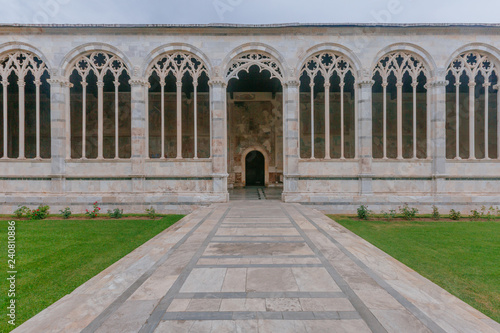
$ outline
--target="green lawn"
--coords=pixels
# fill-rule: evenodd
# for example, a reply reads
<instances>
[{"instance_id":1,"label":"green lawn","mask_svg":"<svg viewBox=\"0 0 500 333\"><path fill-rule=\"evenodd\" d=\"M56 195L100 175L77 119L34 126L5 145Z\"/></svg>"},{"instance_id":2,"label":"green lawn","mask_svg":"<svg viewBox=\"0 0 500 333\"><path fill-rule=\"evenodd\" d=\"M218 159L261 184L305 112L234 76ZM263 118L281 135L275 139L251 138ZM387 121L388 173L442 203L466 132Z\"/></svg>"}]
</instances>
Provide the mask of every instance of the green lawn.
<instances>
[{"instance_id":1,"label":"green lawn","mask_svg":"<svg viewBox=\"0 0 500 333\"><path fill-rule=\"evenodd\" d=\"M392 256L464 301L500 323L500 221L489 221L473 222L469 221L455 222L382 221L378 220L361 221L343 216L329 216L334 220Z\"/></svg>"},{"instance_id":2,"label":"green lawn","mask_svg":"<svg viewBox=\"0 0 500 333\"><path fill-rule=\"evenodd\" d=\"M16 322L17 326L72 291L85 282L127 254L182 218L182 215L170 215L158 220L64 220L16 221L16 265L17 275L16 290ZM7 322L6 309L8 305L7 291L8 287L7 274L7 221L0 221L0 275L1 279L0 288L0 303L1 311L0 332L7 332L13 329Z\"/></svg>"}]
</instances>

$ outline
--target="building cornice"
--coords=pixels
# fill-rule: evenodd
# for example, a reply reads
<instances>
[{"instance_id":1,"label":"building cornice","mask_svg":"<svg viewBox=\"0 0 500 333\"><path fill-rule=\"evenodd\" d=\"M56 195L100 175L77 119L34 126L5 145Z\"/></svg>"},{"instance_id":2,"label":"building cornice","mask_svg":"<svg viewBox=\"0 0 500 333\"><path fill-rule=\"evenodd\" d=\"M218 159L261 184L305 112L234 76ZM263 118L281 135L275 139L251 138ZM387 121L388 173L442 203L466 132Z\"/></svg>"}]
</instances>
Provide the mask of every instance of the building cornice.
<instances>
[{"instance_id":1,"label":"building cornice","mask_svg":"<svg viewBox=\"0 0 500 333\"><path fill-rule=\"evenodd\" d=\"M343 28L347 27L358 28L443 28L451 27L468 28L500 28L500 24L496 23L386 23L293 23L265 24L229 24L221 23L199 24L33 24L11 23L0 23L0 28L21 28L56 29L78 28L97 29L119 28L122 29L132 28L155 29L161 28L166 29L189 29L210 28L231 29L235 28L240 29L264 29L287 28Z\"/></svg>"}]
</instances>

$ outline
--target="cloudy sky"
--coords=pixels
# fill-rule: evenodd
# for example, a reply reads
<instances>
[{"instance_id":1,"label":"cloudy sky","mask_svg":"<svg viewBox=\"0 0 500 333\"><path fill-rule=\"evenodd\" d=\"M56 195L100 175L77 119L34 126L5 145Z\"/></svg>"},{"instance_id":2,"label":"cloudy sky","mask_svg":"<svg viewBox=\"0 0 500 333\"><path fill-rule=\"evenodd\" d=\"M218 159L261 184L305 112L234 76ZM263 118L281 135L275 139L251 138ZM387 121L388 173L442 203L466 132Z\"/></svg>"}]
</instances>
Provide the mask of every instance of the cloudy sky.
<instances>
[{"instance_id":1,"label":"cloudy sky","mask_svg":"<svg viewBox=\"0 0 500 333\"><path fill-rule=\"evenodd\" d=\"M496 0L347 0L340 1L336 0L118 0L0 0L2 7L0 14L0 23L108 23L135 24L229 23L265 24L270 23L346 23L350 22L361 23L500 23L500 2Z\"/></svg>"}]
</instances>

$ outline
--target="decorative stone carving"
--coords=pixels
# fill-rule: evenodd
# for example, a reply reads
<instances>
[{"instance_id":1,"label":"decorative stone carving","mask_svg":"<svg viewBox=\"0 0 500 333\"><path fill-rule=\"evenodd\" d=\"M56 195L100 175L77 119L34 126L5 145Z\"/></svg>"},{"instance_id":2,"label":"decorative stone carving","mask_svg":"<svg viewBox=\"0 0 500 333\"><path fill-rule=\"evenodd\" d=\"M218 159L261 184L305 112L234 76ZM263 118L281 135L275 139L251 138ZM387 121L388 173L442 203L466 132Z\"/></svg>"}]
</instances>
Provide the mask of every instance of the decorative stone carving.
<instances>
[{"instance_id":1,"label":"decorative stone carving","mask_svg":"<svg viewBox=\"0 0 500 333\"><path fill-rule=\"evenodd\" d=\"M77 70L83 81L84 81L90 72L92 72L97 76L98 80L102 80L109 70L114 76L115 80L124 72L130 75L130 73L128 69L120 58L115 55L99 51L94 52L81 56L74 62L73 69Z\"/></svg>"},{"instance_id":2,"label":"decorative stone carving","mask_svg":"<svg viewBox=\"0 0 500 333\"><path fill-rule=\"evenodd\" d=\"M325 82L329 82L329 80L334 73L337 73L341 79L341 83L344 83L345 75L350 71L354 77L354 72L353 67L350 61L342 55L338 55L330 52L323 52L311 56L306 60L301 70L301 75L305 72L312 80L319 72L325 78Z\"/></svg>"},{"instance_id":3,"label":"decorative stone carving","mask_svg":"<svg viewBox=\"0 0 500 333\"><path fill-rule=\"evenodd\" d=\"M162 82L171 72L179 82L183 76L187 71L192 77L195 83L203 72L208 76L208 71L204 63L196 56L192 54L184 52L173 52L171 53L163 54L157 57L154 61L147 73L149 77L154 71L159 77Z\"/></svg>"},{"instance_id":4,"label":"decorative stone carving","mask_svg":"<svg viewBox=\"0 0 500 333\"><path fill-rule=\"evenodd\" d=\"M497 69L495 65L492 61L487 58L489 57L478 52L467 52L460 55L449 65L448 69L448 73L450 72L458 79L457 82L464 71L471 81L474 81L478 74L482 74L485 78L489 78L493 72L497 74Z\"/></svg>"},{"instance_id":5,"label":"decorative stone carving","mask_svg":"<svg viewBox=\"0 0 500 333\"><path fill-rule=\"evenodd\" d=\"M35 80L39 80L46 70L48 73L48 69L46 65L43 61L33 54L25 51L15 51L17 52L7 53L0 57L0 74L3 79L8 77L10 73L14 72L20 80L24 80L24 77L30 72L35 78Z\"/></svg>"},{"instance_id":6,"label":"decorative stone carving","mask_svg":"<svg viewBox=\"0 0 500 333\"><path fill-rule=\"evenodd\" d=\"M377 72L381 75L383 82L387 82L387 78L391 75L391 73L395 75L398 82L401 82L405 73L409 74L414 82L417 81L419 75L423 72L426 77L429 77L428 71L424 66L422 61L417 57L414 54L401 51L398 52L390 53L379 60L373 72L374 76Z\"/></svg>"},{"instance_id":7,"label":"decorative stone carving","mask_svg":"<svg viewBox=\"0 0 500 333\"><path fill-rule=\"evenodd\" d=\"M283 82L283 71L279 64L275 59L268 55L264 53L260 52L250 52L240 55L232 60L229 66L228 72L226 74L226 80L228 83L231 78L237 78L238 73L243 70L244 71L249 72L249 68L255 65L259 67L260 71L265 70L269 71L271 75L271 79L276 78Z\"/></svg>"}]
</instances>

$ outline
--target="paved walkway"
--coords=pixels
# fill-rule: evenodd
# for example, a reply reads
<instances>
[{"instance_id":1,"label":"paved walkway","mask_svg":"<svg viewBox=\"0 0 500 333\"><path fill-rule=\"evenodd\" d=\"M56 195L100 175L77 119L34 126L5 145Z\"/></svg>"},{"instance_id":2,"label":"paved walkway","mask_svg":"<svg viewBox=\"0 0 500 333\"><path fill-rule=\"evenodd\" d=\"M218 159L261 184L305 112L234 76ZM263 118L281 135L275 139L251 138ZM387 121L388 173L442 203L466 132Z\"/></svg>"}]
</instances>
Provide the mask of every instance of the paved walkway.
<instances>
[{"instance_id":1,"label":"paved walkway","mask_svg":"<svg viewBox=\"0 0 500 333\"><path fill-rule=\"evenodd\" d=\"M182 222L162 233L101 273L18 328L16 332L293 332L500 332L500 325L477 311L316 211L297 204L285 204L278 201L234 201L201 209L186 217Z\"/></svg>"}]
</instances>

